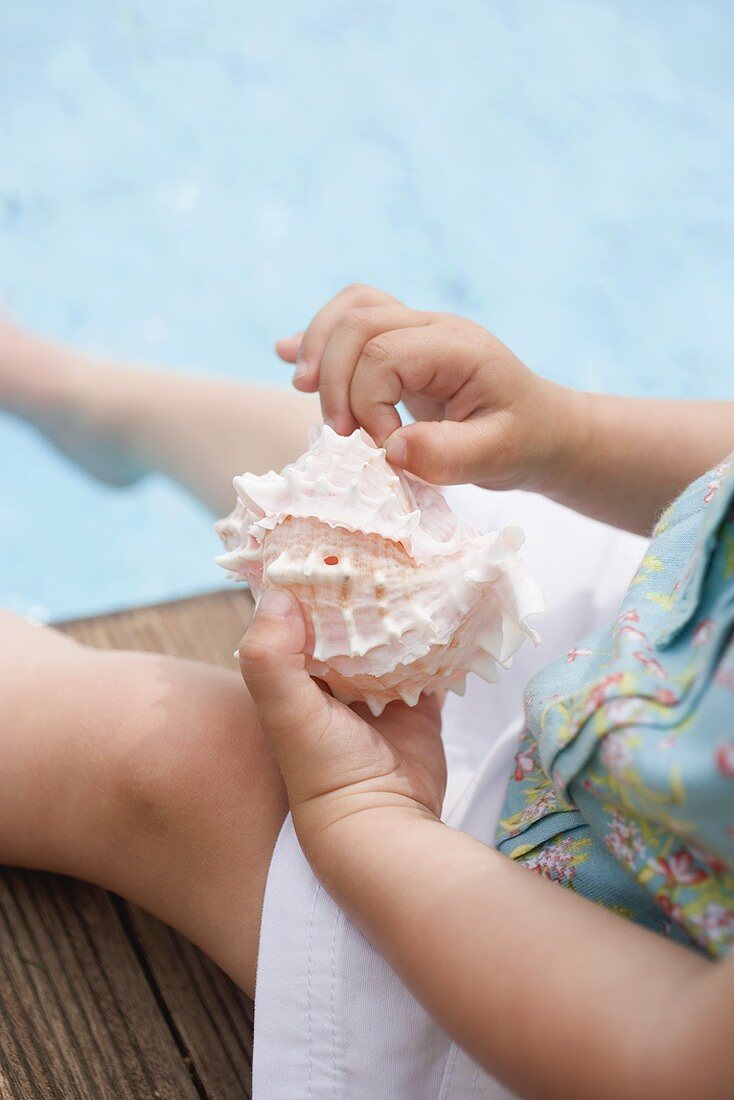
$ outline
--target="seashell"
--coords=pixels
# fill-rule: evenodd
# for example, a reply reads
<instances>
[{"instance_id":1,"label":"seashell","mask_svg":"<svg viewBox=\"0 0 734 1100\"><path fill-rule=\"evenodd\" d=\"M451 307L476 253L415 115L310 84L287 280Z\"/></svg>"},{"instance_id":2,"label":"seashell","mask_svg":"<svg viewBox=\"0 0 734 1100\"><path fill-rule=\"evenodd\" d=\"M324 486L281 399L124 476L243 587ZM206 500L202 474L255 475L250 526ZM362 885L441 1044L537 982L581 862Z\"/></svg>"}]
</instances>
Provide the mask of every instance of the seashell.
<instances>
[{"instance_id":1,"label":"seashell","mask_svg":"<svg viewBox=\"0 0 734 1100\"><path fill-rule=\"evenodd\" d=\"M215 559L234 579L248 582L256 600L268 586L285 586L299 599L307 623L307 670L327 683L336 698L346 703L364 701L376 717L392 699L414 705L422 693L442 687L462 693L467 672L474 672L491 682L498 680L498 665L507 666L525 638L540 640L526 618L543 610L542 595L517 553L525 537L517 526L482 535L459 520L437 488L389 466L385 454L362 429L342 438L326 425L307 452L280 473L245 474L233 480L239 501L231 514L215 525L227 551Z\"/></svg>"}]
</instances>

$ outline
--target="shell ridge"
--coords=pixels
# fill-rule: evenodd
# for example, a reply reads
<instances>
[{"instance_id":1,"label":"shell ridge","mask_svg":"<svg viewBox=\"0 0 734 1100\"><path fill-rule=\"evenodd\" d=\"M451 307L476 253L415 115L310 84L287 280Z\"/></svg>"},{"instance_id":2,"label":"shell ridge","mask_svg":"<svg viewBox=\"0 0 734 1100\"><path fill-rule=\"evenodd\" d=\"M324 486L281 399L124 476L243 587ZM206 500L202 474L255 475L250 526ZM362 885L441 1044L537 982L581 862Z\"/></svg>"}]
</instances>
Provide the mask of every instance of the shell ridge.
<instances>
[{"instance_id":1,"label":"shell ridge","mask_svg":"<svg viewBox=\"0 0 734 1100\"><path fill-rule=\"evenodd\" d=\"M232 578L247 581L257 599L269 585L284 585L295 593L305 612L308 639L307 666L311 674L324 678L337 698L349 703L362 699L376 716L395 698L414 706L421 694L443 686L460 693L470 670L493 683L526 638L539 639L527 619L544 609L540 591L517 554L525 536L517 526L480 534L452 511L439 489L389 465L385 454L361 428L344 438L326 426L305 453L278 473L244 474L233 479L238 500L232 513L214 525L225 549L216 559Z\"/></svg>"}]
</instances>

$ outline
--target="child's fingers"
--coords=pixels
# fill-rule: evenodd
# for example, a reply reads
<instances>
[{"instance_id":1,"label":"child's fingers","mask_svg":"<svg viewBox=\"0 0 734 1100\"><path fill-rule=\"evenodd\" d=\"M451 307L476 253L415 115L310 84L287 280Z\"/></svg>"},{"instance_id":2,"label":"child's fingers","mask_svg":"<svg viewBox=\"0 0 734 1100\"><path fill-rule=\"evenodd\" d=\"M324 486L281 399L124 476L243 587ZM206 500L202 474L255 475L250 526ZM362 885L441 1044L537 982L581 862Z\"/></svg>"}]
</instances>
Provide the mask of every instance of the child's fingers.
<instances>
[{"instance_id":1,"label":"child's fingers","mask_svg":"<svg viewBox=\"0 0 734 1100\"><path fill-rule=\"evenodd\" d=\"M430 398L420 394L403 393L402 400L413 418L419 421L432 421L444 419L445 411L445 402L441 400Z\"/></svg>"},{"instance_id":2,"label":"child's fingers","mask_svg":"<svg viewBox=\"0 0 734 1100\"><path fill-rule=\"evenodd\" d=\"M275 345L276 354L283 360L290 364L295 364L303 337L302 331L289 337L278 340Z\"/></svg>"},{"instance_id":3,"label":"child's fingers","mask_svg":"<svg viewBox=\"0 0 734 1100\"><path fill-rule=\"evenodd\" d=\"M303 392L315 392L319 385L319 375L323 351L335 326L346 311L353 308L392 303L398 305L397 300L384 292L361 284L355 284L346 288L329 301L314 317L303 335L296 363L296 370L293 381L294 386Z\"/></svg>"},{"instance_id":4,"label":"child's fingers","mask_svg":"<svg viewBox=\"0 0 734 1100\"><path fill-rule=\"evenodd\" d=\"M448 420L412 424L401 428L388 438L385 443L388 460L394 465L405 469L434 484L461 484L486 480L488 470L492 469L492 457L499 445L499 429L495 427L491 414L461 422Z\"/></svg>"},{"instance_id":5,"label":"child's fingers","mask_svg":"<svg viewBox=\"0 0 734 1100\"><path fill-rule=\"evenodd\" d=\"M460 391L474 370L473 362L467 360L454 332L439 323L381 333L366 343L352 378L349 397L351 411L357 421L381 444L402 423L395 407L406 393L419 395L437 402L448 402ZM469 415L473 410L469 405L461 415Z\"/></svg>"},{"instance_id":6,"label":"child's fingers","mask_svg":"<svg viewBox=\"0 0 734 1100\"><path fill-rule=\"evenodd\" d=\"M350 407L350 387L353 374L366 345L380 334L403 329L427 326L432 322L432 314L410 310L398 304L385 305L350 309L343 314L333 329L322 355L319 379L319 390L324 421L341 434L350 434L358 425Z\"/></svg>"}]
</instances>

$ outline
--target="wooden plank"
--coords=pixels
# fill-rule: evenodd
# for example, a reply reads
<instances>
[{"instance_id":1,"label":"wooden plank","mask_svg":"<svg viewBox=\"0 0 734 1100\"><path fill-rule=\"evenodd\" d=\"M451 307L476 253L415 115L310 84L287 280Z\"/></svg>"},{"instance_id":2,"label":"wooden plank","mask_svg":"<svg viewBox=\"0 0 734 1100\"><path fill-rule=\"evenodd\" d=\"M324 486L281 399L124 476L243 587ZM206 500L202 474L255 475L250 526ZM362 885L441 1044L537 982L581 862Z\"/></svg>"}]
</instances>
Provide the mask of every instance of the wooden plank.
<instances>
[{"instance_id":1,"label":"wooden plank","mask_svg":"<svg viewBox=\"0 0 734 1100\"><path fill-rule=\"evenodd\" d=\"M253 602L248 590L232 586L232 590L55 625L60 630L84 644L100 648L137 649L180 656L235 669L233 654L252 612Z\"/></svg>"},{"instance_id":2,"label":"wooden plank","mask_svg":"<svg viewBox=\"0 0 734 1100\"><path fill-rule=\"evenodd\" d=\"M0 877L0 1096L5 1100L138 1100L143 1096L170 1100L195 1100L200 1093L185 1065L115 909L114 900L99 889L61 877L6 869Z\"/></svg>"},{"instance_id":3,"label":"wooden plank","mask_svg":"<svg viewBox=\"0 0 734 1100\"><path fill-rule=\"evenodd\" d=\"M215 964L181 935L142 910L129 905L131 920L137 940L153 972L156 983L208 1098L241 1098L249 1093L252 1069L252 1004Z\"/></svg>"},{"instance_id":4,"label":"wooden plank","mask_svg":"<svg viewBox=\"0 0 734 1100\"><path fill-rule=\"evenodd\" d=\"M234 1100L250 1094L252 1038L252 1004L217 967L185 939L143 911L124 902L128 928L174 1034L201 1089L209 1100ZM132 648L172 654L234 668L233 654L252 611L252 600L244 589L233 589L226 592L60 625L60 629L82 643L103 648Z\"/></svg>"}]
</instances>

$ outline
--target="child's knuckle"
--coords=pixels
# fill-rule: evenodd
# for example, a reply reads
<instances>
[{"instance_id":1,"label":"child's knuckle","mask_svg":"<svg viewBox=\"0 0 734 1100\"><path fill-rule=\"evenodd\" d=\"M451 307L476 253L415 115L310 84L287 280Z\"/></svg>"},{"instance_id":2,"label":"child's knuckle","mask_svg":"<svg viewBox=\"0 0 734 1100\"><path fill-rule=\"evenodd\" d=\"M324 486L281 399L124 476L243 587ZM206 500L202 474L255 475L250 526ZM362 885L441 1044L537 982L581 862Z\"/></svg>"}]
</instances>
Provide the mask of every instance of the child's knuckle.
<instances>
[{"instance_id":1,"label":"child's knuckle","mask_svg":"<svg viewBox=\"0 0 734 1100\"><path fill-rule=\"evenodd\" d=\"M375 337L367 342L364 348L362 357L372 367L381 365L389 361L391 356L390 343L383 337Z\"/></svg>"},{"instance_id":2,"label":"child's knuckle","mask_svg":"<svg viewBox=\"0 0 734 1100\"><path fill-rule=\"evenodd\" d=\"M363 307L352 307L346 311L340 321L340 326L346 330L358 333L362 333L367 330L369 323L369 313L367 309Z\"/></svg>"},{"instance_id":3,"label":"child's knuckle","mask_svg":"<svg viewBox=\"0 0 734 1100\"><path fill-rule=\"evenodd\" d=\"M269 643L259 636L254 631L246 635L239 647L240 663L244 676L255 674L264 667L269 667L273 659L273 650Z\"/></svg>"},{"instance_id":4,"label":"child's knuckle","mask_svg":"<svg viewBox=\"0 0 734 1100\"><path fill-rule=\"evenodd\" d=\"M342 293L351 297L359 297L370 291L371 288L360 282L354 282L347 285Z\"/></svg>"}]
</instances>

